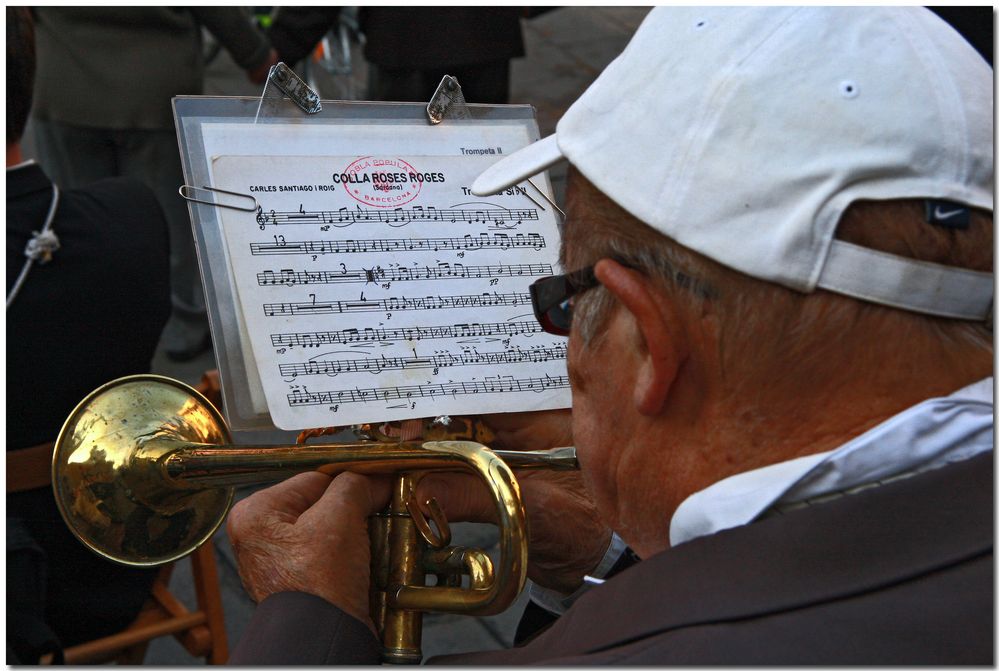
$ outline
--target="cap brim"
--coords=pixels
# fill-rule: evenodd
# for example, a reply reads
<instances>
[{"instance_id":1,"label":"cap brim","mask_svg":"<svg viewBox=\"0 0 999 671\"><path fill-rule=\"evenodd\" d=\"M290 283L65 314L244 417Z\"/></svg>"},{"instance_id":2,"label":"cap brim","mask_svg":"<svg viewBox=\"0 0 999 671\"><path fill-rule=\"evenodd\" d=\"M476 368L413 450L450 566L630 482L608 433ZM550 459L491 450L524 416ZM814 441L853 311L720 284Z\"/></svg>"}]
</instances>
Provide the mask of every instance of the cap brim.
<instances>
[{"instance_id":1,"label":"cap brim","mask_svg":"<svg viewBox=\"0 0 999 671\"><path fill-rule=\"evenodd\" d=\"M489 196L520 182L541 172L564 158L556 142L556 135L553 134L516 152L497 162L484 171L472 184L471 191L475 196Z\"/></svg>"}]
</instances>

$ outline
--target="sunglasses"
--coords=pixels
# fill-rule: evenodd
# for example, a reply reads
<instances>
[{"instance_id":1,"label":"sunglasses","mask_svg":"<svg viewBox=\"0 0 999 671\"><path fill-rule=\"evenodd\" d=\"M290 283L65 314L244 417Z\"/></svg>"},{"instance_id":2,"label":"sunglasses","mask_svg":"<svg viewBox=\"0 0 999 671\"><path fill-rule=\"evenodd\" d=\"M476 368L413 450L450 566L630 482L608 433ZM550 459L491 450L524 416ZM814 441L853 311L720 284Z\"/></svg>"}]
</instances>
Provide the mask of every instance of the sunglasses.
<instances>
[{"instance_id":1,"label":"sunglasses","mask_svg":"<svg viewBox=\"0 0 999 671\"><path fill-rule=\"evenodd\" d=\"M572 318L573 298L601 284L594 274L594 265L565 274L542 278L536 281L529 287L535 316L544 331L554 335L567 336L570 331ZM697 294L706 299L713 299L717 297L716 291L710 286L680 271L673 270L672 277L677 286ZM615 258L618 263L626 267L635 268L636 264Z\"/></svg>"},{"instance_id":2,"label":"sunglasses","mask_svg":"<svg viewBox=\"0 0 999 671\"><path fill-rule=\"evenodd\" d=\"M572 318L572 298L599 285L595 275L593 265L585 268L565 274L542 278L531 284L529 289L536 318L545 332L555 335L569 335Z\"/></svg>"}]
</instances>

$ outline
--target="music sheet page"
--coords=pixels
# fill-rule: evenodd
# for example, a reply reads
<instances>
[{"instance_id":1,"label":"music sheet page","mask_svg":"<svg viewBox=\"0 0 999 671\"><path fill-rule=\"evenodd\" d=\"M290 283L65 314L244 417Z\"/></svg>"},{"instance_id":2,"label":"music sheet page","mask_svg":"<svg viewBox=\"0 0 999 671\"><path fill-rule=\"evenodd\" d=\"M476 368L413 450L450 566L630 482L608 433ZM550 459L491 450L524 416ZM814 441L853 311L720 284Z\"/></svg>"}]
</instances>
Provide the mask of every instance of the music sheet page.
<instances>
[{"instance_id":1,"label":"music sheet page","mask_svg":"<svg viewBox=\"0 0 999 671\"><path fill-rule=\"evenodd\" d=\"M331 156L216 156L211 160L214 187L254 195L260 208L255 213L220 208L219 212L243 318L269 411L276 426L288 430L446 415L547 409L570 406L565 339L542 332L533 315L528 288L535 279L557 273L559 234L553 209L536 194L533 200L517 187L487 198L473 197L467 188L496 156L405 156L387 154Z\"/></svg>"}]
</instances>

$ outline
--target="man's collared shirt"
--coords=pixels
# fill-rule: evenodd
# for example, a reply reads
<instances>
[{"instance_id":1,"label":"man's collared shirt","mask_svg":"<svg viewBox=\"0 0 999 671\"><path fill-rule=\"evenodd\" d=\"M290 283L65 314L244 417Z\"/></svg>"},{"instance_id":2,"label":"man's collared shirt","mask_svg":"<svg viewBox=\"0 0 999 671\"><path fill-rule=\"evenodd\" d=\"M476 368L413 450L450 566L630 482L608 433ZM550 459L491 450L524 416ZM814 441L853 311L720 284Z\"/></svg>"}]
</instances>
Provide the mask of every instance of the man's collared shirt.
<instances>
[{"instance_id":1,"label":"man's collared shirt","mask_svg":"<svg viewBox=\"0 0 999 671\"><path fill-rule=\"evenodd\" d=\"M993 448L994 422L993 380L991 376L947 396L926 400L894 416L834 450L798 458L729 477L692 495L682 502L672 517L670 528L670 542L672 546L706 535L752 522L771 510L780 510L811 500L821 500L835 493L848 493L889 480L917 474L970 458Z\"/></svg>"},{"instance_id":2,"label":"man's collared shirt","mask_svg":"<svg viewBox=\"0 0 999 671\"><path fill-rule=\"evenodd\" d=\"M729 477L693 494L683 501L672 517L670 527L670 546L727 529L747 524L763 516L852 493L893 480L914 475L973 457L993 448L994 434L993 378L989 377L946 396L926 400L894 416L834 450L782 462ZM531 599L550 612L562 613L592 585L585 584L569 596L531 584ZM609 549L592 576L602 578L624 551L626 544L614 533Z\"/></svg>"}]
</instances>

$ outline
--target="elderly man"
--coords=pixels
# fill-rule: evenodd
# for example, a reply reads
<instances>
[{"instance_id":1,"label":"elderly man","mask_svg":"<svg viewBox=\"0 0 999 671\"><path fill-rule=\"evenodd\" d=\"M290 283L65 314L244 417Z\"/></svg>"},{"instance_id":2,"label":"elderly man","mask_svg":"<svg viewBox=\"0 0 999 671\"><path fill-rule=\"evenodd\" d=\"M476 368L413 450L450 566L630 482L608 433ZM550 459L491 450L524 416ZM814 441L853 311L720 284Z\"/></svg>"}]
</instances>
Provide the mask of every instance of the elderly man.
<instances>
[{"instance_id":1,"label":"elderly man","mask_svg":"<svg viewBox=\"0 0 999 671\"><path fill-rule=\"evenodd\" d=\"M526 485L535 579L568 594L587 572L606 572L609 529L642 560L579 596L559 621L520 648L451 658L465 664L993 663L992 133L992 71L960 36L926 10L914 8L654 9L623 53L565 114L555 135L495 164L472 188L485 194L519 182L563 157L572 163L563 249L565 275L535 285L535 309L545 329L569 334L569 370L573 387L572 434L600 527L578 497L551 498L552 489L532 480ZM229 519L244 582L260 607L233 661L270 663L375 662L378 651L368 615L365 517L386 504L386 483L350 473L333 478L312 472L249 498ZM465 506L452 488L441 493L446 508Z\"/></svg>"}]
</instances>

